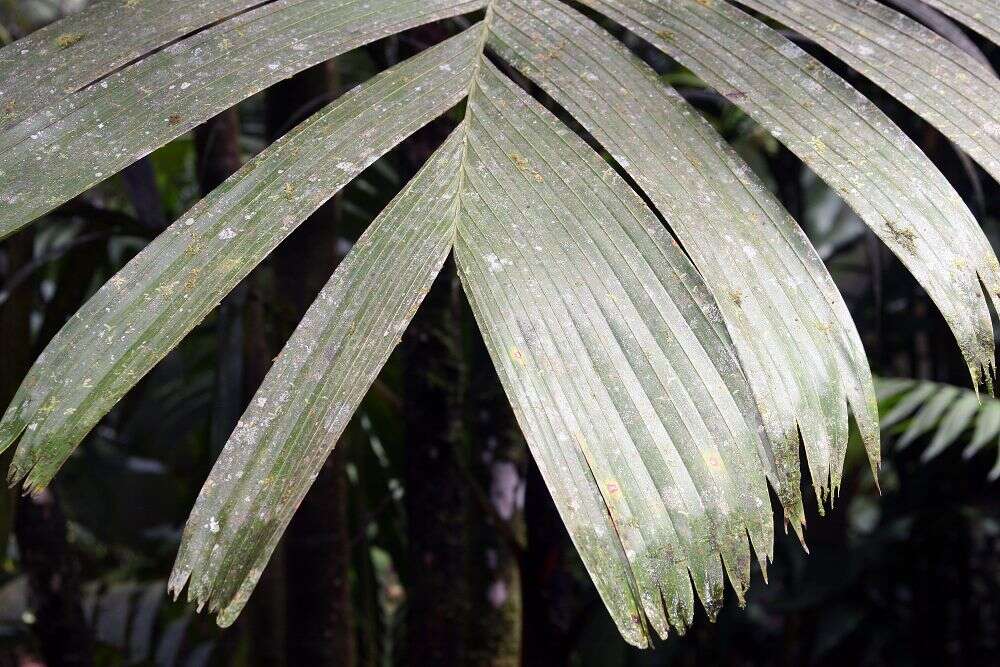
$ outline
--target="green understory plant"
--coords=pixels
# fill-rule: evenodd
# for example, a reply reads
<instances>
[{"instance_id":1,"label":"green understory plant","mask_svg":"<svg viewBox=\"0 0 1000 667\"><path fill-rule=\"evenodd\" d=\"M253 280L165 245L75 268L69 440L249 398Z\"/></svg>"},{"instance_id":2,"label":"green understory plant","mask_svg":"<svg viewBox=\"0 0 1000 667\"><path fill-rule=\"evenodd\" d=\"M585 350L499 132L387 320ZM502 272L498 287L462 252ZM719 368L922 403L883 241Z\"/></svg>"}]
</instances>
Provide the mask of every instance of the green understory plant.
<instances>
[{"instance_id":1,"label":"green understory plant","mask_svg":"<svg viewBox=\"0 0 1000 667\"><path fill-rule=\"evenodd\" d=\"M880 461L875 388L858 332L829 274L799 226L709 123L607 30L616 24L668 55L757 121L836 191L903 262L936 302L958 340L975 385L992 383L994 341L989 308L1000 304L1000 265L971 212L929 159L870 101L777 30L766 16L817 43L880 86L941 131L994 178L1000 177L1000 82L987 66L913 20L874 0L742 0L752 13L722 0L173 0L106 0L0 50L0 239L217 114L284 78L372 41L433 21L464 16L468 28L344 94L268 148L172 224L94 295L40 355L0 423L0 448L17 444L9 478L32 492L43 488L95 424L300 223L368 166L425 124L451 111L461 118L450 135L362 236L310 308L231 435L192 511L168 586L231 623L241 611L292 515L450 254L526 440L579 552L623 637L639 646L692 624L696 595L712 617L722 602L726 577L742 602L755 558L765 573L774 542L768 483L777 494L789 526L802 535L800 443L820 507L838 494L852 414L874 472ZM990 0L935 0L930 4L1000 44L1000 16ZM604 154L597 151L507 74L515 70L577 121Z\"/></svg>"}]
</instances>

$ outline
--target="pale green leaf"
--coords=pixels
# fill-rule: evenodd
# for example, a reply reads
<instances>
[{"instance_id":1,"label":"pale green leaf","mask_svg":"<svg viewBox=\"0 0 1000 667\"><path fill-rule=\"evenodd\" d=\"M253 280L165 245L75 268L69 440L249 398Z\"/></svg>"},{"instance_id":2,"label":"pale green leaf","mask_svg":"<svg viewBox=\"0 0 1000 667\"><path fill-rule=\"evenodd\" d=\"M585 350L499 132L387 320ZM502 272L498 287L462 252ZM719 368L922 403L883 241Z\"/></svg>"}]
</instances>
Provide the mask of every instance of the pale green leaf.
<instances>
[{"instance_id":1,"label":"pale green leaf","mask_svg":"<svg viewBox=\"0 0 1000 667\"><path fill-rule=\"evenodd\" d=\"M649 209L605 162L536 102L485 64L467 111L468 147L456 248L460 274L492 356L528 443L574 540L618 626L630 641L642 643L643 624L630 619L636 605L659 634L689 625L693 613L689 575L711 616L722 600L724 566L740 598L748 583L750 559L747 533L762 562L771 553L772 526L752 400L716 307L696 271ZM613 556L623 551L630 573L623 578Z\"/></svg>"},{"instance_id":2,"label":"pale green leaf","mask_svg":"<svg viewBox=\"0 0 1000 667\"><path fill-rule=\"evenodd\" d=\"M956 400L941 420L928 447L924 451L921 457L923 461L931 460L959 438L962 433L968 428L979 409L980 403L979 397L972 393L966 393Z\"/></svg>"},{"instance_id":3,"label":"pale green leaf","mask_svg":"<svg viewBox=\"0 0 1000 667\"><path fill-rule=\"evenodd\" d=\"M775 486L794 520L801 523L798 455L801 431L818 497L823 498L838 487L847 440L849 402L860 425L873 463L877 467L879 442L877 409L870 371L857 331L834 283L800 228L732 149L678 94L660 83L653 71L629 55L622 44L577 12L551 0L503 0L496 3L491 45L569 111L636 181L663 214L716 298L754 391L774 452L767 457L778 461Z\"/></svg>"},{"instance_id":4,"label":"pale green leaf","mask_svg":"<svg viewBox=\"0 0 1000 667\"><path fill-rule=\"evenodd\" d=\"M994 72L955 45L908 17L874 0L743 0L747 6L769 15L813 40L886 90L932 124L964 150L1000 182L1000 82ZM1000 15L1000 7L995 7L994 12Z\"/></svg>"},{"instance_id":5,"label":"pale green leaf","mask_svg":"<svg viewBox=\"0 0 1000 667\"><path fill-rule=\"evenodd\" d=\"M839 193L905 264L934 299L954 333L976 383L991 377L993 370L993 330L980 279L996 306L1000 299L1000 266L984 234L957 193L913 142L865 97L782 35L751 16L721 0L675 0L666 3L647 0L582 0L678 60L757 120Z\"/></svg>"},{"instance_id":6,"label":"pale green leaf","mask_svg":"<svg viewBox=\"0 0 1000 667\"><path fill-rule=\"evenodd\" d=\"M886 413L882 416L881 423L881 429L886 430L894 426L908 417L924 403L924 402L935 394L937 387L934 383L921 383L911 392L907 394Z\"/></svg>"},{"instance_id":7,"label":"pale green leaf","mask_svg":"<svg viewBox=\"0 0 1000 667\"><path fill-rule=\"evenodd\" d=\"M6 448L23 433L10 469L10 478L36 490L45 485L93 425L231 291L238 282L306 218L348 181L411 133L458 102L466 93L474 56L478 57L479 31L467 31L380 75L334 102L274 144L173 224L94 295L52 341L33 366L0 423L0 446Z\"/></svg>"},{"instance_id":8,"label":"pale green leaf","mask_svg":"<svg viewBox=\"0 0 1000 667\"><path fill-rule=\"evenodd\" d=\"M214 467L189 518L169 586L176 596L188 582L188 598L219 613L219 625L229 626L245 604L278 541L323 464L418 307L452 248L463 136L454 134L381 214L357 242L304 317L236 427Z\"/></svg>"},{"instance_id":9,"label":"pale green leaf","mask_svg":"<svg viewBox=\"0 0 1000 667\"><path fill-rule=\"evenodd\" d=\"M895 378L878 378L876 386L879 390L881 407L885 415L882 421L883 429L888 431L908 417L914 415L898 445L904 448L920 437L932 433L930 444L920 456L926 462L936 457L954 443L968 440L961 456L970 459L988 445L1000 449L1000 400L981 395L975 390L929 381ZM995 479L1000 469L1000 463L988 474L991 480ZM894 389L881 396L882 388Z\"/></svg>"},{"instance_id":10,"label":"pale green leaf","mask_svg":"<svg viewBox=\"0 0 1000 667\"><path fill-rule=\"evenodd\" d=\"M916 381L906 378L876 378L875 383L876 397L879 402L885 401L896 396L913 387Z\"/></svg>"},{"instance_id":11,"label":"pale green leaf","mask_svg":"<svg viewBox=\"0 0 1000 667\"><path fill-rule=\"evenodd\" d=\"M56 102L0 134L0 239L232 105L297 72L356 47L417 25L480 8L484 0L290 0L271 3L240 15L153 54L90 87Z\"/></svg>"},{"instance_id":12,"label":"pale green leaf","mask_svg":"<svg viewBox=\"0 0 1000 667\"><path fill-rule=\"evenodd\" d=\"M897 447L901 449L906 447L919 437L927 433L937 425L945 412L959 397L961 392L957 387L946 385L938 385L932 395L916 412L902 436L897 442Z\"/></svg>"},{"instance_id":13,"label":"pale green leaf","mask_svg":"<svg viewBox=\"0 0 1000 667\"><path fill-rule=\"evenodd\" d=\"M986 400L979 413L972 439L968 446L963 452L963 458L970 458L990 442L996 443L1000 432L1000 401L992 400Z\"/></svg>"}]
</instances>

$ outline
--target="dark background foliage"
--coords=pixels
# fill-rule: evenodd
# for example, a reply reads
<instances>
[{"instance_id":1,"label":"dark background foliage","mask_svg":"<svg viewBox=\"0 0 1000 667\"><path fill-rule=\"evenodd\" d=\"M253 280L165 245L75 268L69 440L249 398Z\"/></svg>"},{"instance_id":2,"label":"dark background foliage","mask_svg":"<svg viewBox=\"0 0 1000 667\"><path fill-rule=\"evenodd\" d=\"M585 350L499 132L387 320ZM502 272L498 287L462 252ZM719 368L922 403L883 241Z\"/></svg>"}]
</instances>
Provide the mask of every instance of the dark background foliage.
<instances>
[{"instance_id":1,"label":"dark background foliage","mask_svg":"<svg viewBox=\"0 0 1000 667\"><path fill-rule=\"evenodd\" d=\"M167 600L164 585L187 513L221 446L298 319L358 235L431 153L455 121L445 116L373 165L303 225L94 430L51 488L36 499L5 494L0 520L0 665L414 665L918 664L996 664L1000 608L1000 517L996 489L986 478L996 446L967 461L954 446L929 463L920 461L921 442L899 451L887 433L880 496L858 443L851 443L841 496L825 517L809 506L809 554L780 530L767 586L756 572L746 608L739 610L732 596L715 624L700 616L687 636L670 638L651 651L632 650L620 639L573 549L513 418L449 264L304 502L241 619L225 632L183 603ZM411 30L320 65L222 114L0 244L0 403L9 399L31 361L87 296L164 227L255 153L343 91L455 31L456 21ZM877 374L924 378L969 386L967 371L943 320L909 274L838 198L790 153L729 103L641 41L609 25L710 119L774 190L811 237L845 295ZM937 132L831 57L799 41L877 103L922 147L956 187L994 240L1000 212L999 187ZM0 5L4 40L15 38L82 4L49 0L8 0ZM997 67L1000 53L969 35Z\"/></svg>"}]
</instances>

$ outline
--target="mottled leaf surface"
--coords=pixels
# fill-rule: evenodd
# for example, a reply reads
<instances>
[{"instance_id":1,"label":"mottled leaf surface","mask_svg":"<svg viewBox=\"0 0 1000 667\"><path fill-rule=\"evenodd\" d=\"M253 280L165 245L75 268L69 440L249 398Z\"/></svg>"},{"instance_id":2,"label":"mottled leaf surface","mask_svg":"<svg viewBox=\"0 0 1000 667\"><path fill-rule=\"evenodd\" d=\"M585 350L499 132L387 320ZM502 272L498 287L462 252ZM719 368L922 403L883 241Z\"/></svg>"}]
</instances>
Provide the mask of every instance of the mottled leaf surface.
<instances>
[{"instance_id":1,"label":"mottled leaf surface","mask_svg":"<svg viewBox=\"0 0 1000 667\"><path fill-rule=\"evenodd\" d=\"M450 251L453 241L463 137L454 134L363 234L310 307L230 437L201 492L187 525L169 586L176 596L188 583L188 598L219 613L219 625L228 626L242 609L289 521L424 297Z\"/></svg>"},{"instance_id":2,"label":"mottled leaf surface","mask_svg":"<svg viewBox=\"0 0 1000 667\"><path fill-rule=\"evenodd\" d=\"M87 88L41 110L0 134L0 239L227 108L277 82L311 66L369 42L427 22L481 8L483 0L283 0L254 9L176 43Z\"/></svg>"},{"instance_id":3,"label":"mottled leaf surface","mask_svg":"<svg viewBox=\"0 0 1000 667\"><path fill-rule=\"evenodd\" d=\"M879 441L876 404L870 371L857 331L834 283L800 228L748 167L701 116L671 89L662 84L651 69L628 54L623 45L587 18L552 0L507 0L497 3L491 44L574 116L636 181L666 218L719 304L758 402L769 437L766 459L776 461L775 486L795 525L802 524L798 452L802 433L817 494L824 498L839 482L847 442L848 402L852 406L873 462L877 466Z\"/></svg>"},{"instance_id":4,"label":"mottled leaf surface","mask_svg":"<svg viewBox=\"0 0 1000 667\"><path fill-rule=\"evenodd\" d=\"M976 383L992 377L994 359L993 330L980 279L995 304L1000 300L1000 265L977 221L945 178L911 140L865 97L781 34L723 0L673 0L667 3L644 0L581 0L630 29L683 64L758 121L835 189L903 262L934 299L954 333Z\"/></svg>"},{"instance_id":5,"label":"mottled leaf surface","mask_svg":"<svg viewBox=\"0 0 1000 667\"><path fill-rule=\"evenodd\" d=\"M994 72L950 42L906 16L874 0L744 0L744 4L772 17L813 40L879 85L933 125L970 155L1000 182L1000 81ZM1000 5L993 10L1000 15Z\"/></svg>"},{"instance_id":6,"label":"mottled leaf surface","mask_svg":"<svg viewBox=\"0 0 1000 667\"><path fill-rule=\"evenodd\" d=\"M37 30L0 50L0 131L5 131L35 112L76 92L118 68L205 26L266 2L268 0L104 0L93 4L80 12Z\"/></svg>"},{"instance_id":7,"label":"mottled leaf surface","mask_svg":"<svg viewBox=\"0 0 1000 667\"><path fill-rule=\"evenodd\" d=\"M773 535L762 456L762 425L720 314L696 270L638 196L589 147L485 61L480 61L462 125L382 216L310 311L238 426L203 491L188 526L171 585L177 592L189 581L189 597L220 611L220 622L230 623L245 601L293 512L443 260L441 240L457 230L456 257L463 283L531 447L576 544L618 626L631 642L645 646L650 625L662 635L692 623L695 589L712 615L722 602L726 571L741 598L748 585L752 545L763 565L771 555ZM406 264L405 248L431 254ZM388 255L365 260L377 250Z\"/></svg>"},{"instance_id":8,"label":"mottled leaf surface","mask_svg":"<svg viewBox=\"0 0 1000 667\"><path fill-rule=\"evenodd\" d=\"M711 616L722 601L724 566L740 598L748 583L751 557L747 533L762 562L771 553L772 525L752 400L719 313L696 271L656 218L624 181L576 135L489 65L484 65L469 101L467 152L456 252L461 277L493 359L534 456L584 560L620 629L633 643L645 643L645 622L665 636L669 627L686 628L693 615L691 579ZM622 553L628 570L622 577Z\"/></svg>"},{"instance_id":9,"label":"mottled leaf surface","mask_svg":"<svg viewBox=\"0 0 1000 667\"><path fill-rule=\"evenodd\" d=\"M995 0L923 0L923 1L971 28L992 41L996 44L1000 44L1000 11Z\"/></svg>"},{"instance_id":10,"label":"mottled leaf surface","mask_svg":"<svg viewBox=\"0 0 1000 667\"><path fill-rule=\"evenodd\" d=\"M380 75L331 104L274 144L184 215L140 253L94 295L52 341L33 366L0 423L0 446L7 447L22 434L10 471L10 479L35 490L47 484L69 454L99 419L231 291L273 248L334 193L401 140L458 102L466 93L474 55L478 53L478 32L467 31Z\"/></svg>"}]
</instances>

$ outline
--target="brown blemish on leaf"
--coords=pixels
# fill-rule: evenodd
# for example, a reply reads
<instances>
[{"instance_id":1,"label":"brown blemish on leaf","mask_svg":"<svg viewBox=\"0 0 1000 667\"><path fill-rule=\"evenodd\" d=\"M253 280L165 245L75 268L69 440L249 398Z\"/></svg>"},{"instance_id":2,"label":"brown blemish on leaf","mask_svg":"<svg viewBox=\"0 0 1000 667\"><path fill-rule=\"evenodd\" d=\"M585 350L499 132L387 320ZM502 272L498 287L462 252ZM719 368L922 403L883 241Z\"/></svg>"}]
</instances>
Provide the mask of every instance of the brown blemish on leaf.
<instances>
[{"instance_id":1,"label":"brown blemish on leaf","mask_svg":"<svg viewBox=\"0 0 1000 667\"><path fill-rule=\"evenodd\" d=\"M535 58L542 63L544 63L550 60L558 58L560 53L566 45L566 40L559 40L559 41Z\"/></svg>"},{"instance_id":2,"label":"brown blemish on leaf","mask_svg":"<svg viewBox=\"0 0 1000 667\"><path fill-rule=\"evenodd\" d=\"M197 283L198 277L201 271L201 268L195 268L190 271L187 279L184 286L186 291L190 291L193 290Z\"/></svg>"},{"instance_id":3,"label":"brown blemish on leaf","mask_svg":"<svg viewBox=\"0 0 1000 667\"><path fill-rule=\"evenodd\" d=\"M668 30L661 30L656 33L658 37L667 41L673 41L674 37L675 37L674 33Z\"/></svg>"},{"instance_id":4,"label":"brown blemish on leaf","mask_svg":"<svg viewBox=\"0 0 1000 667\"><path fill-rule=\"evenodd\" d=\"M522 352L516 347L512 346L509 351L510 356L512 360L516 363L521 366L525 366L525 358Z\"/></svg>"},{"instance_id":5,"label":"brown blemish on leaf","mask_svg":"<svg viewBox=\"0 0 1000 667\"><path fill-rule=\"evenodd\" d=\"M178 125L182 120L182 115L175 113L168 116L168 123L171 125Z\"/></svg>"},{"instance_id":6,"label":"brown blemish on leaf","mask_svg":"<svg viewBox=\"0 0 1000 667\"><path fill-rule=\"evenodd\" d=\"M55 42L58 47L62 49L68 48L84 39L84 33L63 33L56 38Z\"/></svg>"},{"instance_id":7,"label":"brown blemish on leaf","mask_svg":"<svg viewBox=\"0 0 1000 667\"><path fill-rule=\"evenodd\" d=\"M9 115L13 113L16 106L15 101L11 100L6 102L3 106L3 112L5 115Z\"/></svg>"},{"instance_id":8,"label":"brown blemish on leaf","mask_svg":"<svg viewBox=\"0 0 1000 667\"><path fill-rule=\"evenodd\" d=\"M903 225L891 219L886 219L886 225L888 230L896 241L905 248L908 252L913 253L916 251L916 235L915 231L912 227Z\"/></svg>"},{"instance_id":9,"label":"brown blemish on leaf","mask_svg":"<svg viewBox=\"0 0 1000 667\"><path fill-rule=\"evenodd\" d=\"M523 172L530 173L531 176L535 181L540 183L544 181L543 177L538 171L533 169L527 159L517 153L511 153L511 160L518 169Z\"/></svg>"},{"instance_id":10,"label":"brown blemish on leaf","mask_svg":"<svg viewBox=\"0 0 1000 667\"><path fill-rule=\"evenodd\" d=\"M729 295L734 304L738 307L741 306L743 295L740 289L736 288L729 291Z\"/></svg>"},{"instance_id":11,"label":"brown blemish on leaf","mask_svg":"<svg viewBox=\"0 0 1000 667\"><path fill-rule=\"evenodd\" d=\"M286 197L292 197L294 190L294 186L290 183L285 183L284 188L283 186L283 191Z\"/></svg>"}]
</instances>

